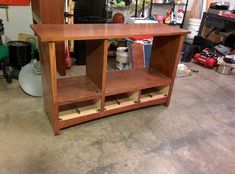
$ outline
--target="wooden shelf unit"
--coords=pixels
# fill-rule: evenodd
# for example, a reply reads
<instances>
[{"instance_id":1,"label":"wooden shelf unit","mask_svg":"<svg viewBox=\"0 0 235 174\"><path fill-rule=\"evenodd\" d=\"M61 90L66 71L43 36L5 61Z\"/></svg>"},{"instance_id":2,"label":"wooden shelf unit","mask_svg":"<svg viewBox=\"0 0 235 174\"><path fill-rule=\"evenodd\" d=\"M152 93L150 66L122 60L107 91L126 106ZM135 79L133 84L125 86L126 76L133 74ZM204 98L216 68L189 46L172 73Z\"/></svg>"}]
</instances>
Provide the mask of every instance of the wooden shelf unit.
<instances>
[{"instance_id":1,"label":"wooden shelf unit","mask_svg":"<svg viewBox=\"0 0 235 174\"><path fill-rule=\"evenodd\" d=\"M61 129L82 123L88 121L131 110L161 104L169 105L180 54L185 35L190 32L162 24L86 24L64 25L55 25L35 24L31 26L39 38L39 42L41 62L42 78L45 111L47 112L54 131L55 135L59 134ZM127 71L107 72L108 39L141 36L147 35L154 37L149 68L128 70ZM56 53L55 42L65 40L86 40L87 47L86 54L86 76L57 79L56 72Z\"/></svg>"}]
</instances>

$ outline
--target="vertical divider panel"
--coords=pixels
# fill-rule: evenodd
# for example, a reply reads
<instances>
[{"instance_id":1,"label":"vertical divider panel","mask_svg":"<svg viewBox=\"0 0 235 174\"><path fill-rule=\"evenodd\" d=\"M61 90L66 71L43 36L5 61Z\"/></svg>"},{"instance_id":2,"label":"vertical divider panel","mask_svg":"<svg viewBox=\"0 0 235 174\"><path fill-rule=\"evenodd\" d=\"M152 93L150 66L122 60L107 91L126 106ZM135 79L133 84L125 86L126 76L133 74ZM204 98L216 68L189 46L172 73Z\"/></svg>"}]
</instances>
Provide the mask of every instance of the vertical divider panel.
<instances>
[{"instance_id":1,"label":"vertical divider panel","mask_svg":"<svg viewBox=\"0 0 235 174\"><path fill-rule=\"evenodd\" d=\"M132 92L128 93L129 98L133 100L134 101L136 102L134 103L139 103L140 99L140 94L141 96L140 92L141 93L140 91L135 91L137 92Z\"/></svg>"},{"instance_id":2,"label":"vertical divider panel","mask_svg":"<svg viewBox=\"0 0 235 174\"><path fill-rule=\"evenodd\" d=\"M162 36L154 37L150 62L150 64L149 68L153 69L165 75L170 78L171 78L171 83L170 85L168 97L166 105L169 105L172 91L176 74L178 64L180 55L182 49L183 43L185 36L182 36L176 35L174 36Z\"/></svg>"},{"instance_id":3,"label":"vertical divider panel","mask_svg":"<svg viewBox=\"0 0 235 174\"><path fill-rule=\"evenodd\" d=\"M105 93L106 77L107 65L108 45L108 40L89 40L87 41L86 42L86 74L89 79L101 90L101 94L100 111L104 111Z\"/></svg>"},{"instance_id":4,"label":"vertical divider panel","mask_svg":"<svg viewBox=\"0 0 235 174\"><path fill-rule=\"evenodd\" d=\"M49 117L49 119L51 123L54 130L54 132L57 136L59 133L59 128L58 124L59 118L58 105L57 101L58 97L57 91L56 64L56 56L55 43L53 42L47 43L49 42L39 42L40 50L40 54L41 70L42 76L43 94L44 106L45 110Z\"/></svg>"}]
</instances>

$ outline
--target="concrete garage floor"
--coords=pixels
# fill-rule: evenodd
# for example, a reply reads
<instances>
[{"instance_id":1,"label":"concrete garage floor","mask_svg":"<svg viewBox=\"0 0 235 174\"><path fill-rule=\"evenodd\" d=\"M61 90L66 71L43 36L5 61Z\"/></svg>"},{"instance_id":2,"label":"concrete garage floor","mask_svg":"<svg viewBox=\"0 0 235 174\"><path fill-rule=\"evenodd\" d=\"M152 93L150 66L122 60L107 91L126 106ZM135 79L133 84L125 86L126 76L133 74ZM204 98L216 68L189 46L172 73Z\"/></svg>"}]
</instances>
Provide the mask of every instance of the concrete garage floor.
<instances>
[{"instance_id":1,"label":"concrete garage floor","mask_svg":"<svg viewBox=\"0 0 235 174\"><path fill-rule=\"evenodd\" d=\"M31 97L23 93L16 82L11 85L7 85L3 79L0 83L0 174L107 174L235 174L235 74L227 76L221 75L212 70L205 69L196 65L190 64L194 69L198 69L200 73L194 73L191 77L177 78L172 98L171 106L167 107L163 106L150 107L145 109L133 111L79 125L62 131L60 136L54 136L48 119L42 108L42 99Z\"/></svg>"}]
</instances>

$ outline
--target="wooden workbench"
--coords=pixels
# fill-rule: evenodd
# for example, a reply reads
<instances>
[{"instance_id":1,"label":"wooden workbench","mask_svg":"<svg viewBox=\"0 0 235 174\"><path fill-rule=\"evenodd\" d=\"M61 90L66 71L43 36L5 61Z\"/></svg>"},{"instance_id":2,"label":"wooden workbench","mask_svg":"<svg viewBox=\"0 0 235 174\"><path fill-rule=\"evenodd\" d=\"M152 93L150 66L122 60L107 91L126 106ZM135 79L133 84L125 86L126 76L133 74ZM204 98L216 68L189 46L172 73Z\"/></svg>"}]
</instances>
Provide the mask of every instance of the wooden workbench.
<instances>
[{"instance_id":1,"label":"wooden workbench","mask_svg":"<svg viewBox=\"0 0 235 174\"><path fill-rule=\"evenodd\" d=\"M161 104L169 105L180 54L184 38L188 31L161 24L97 24L53 25L35 24L31 26L39 38L40 52L44 102L44 106L52 125L55 134L58 135L61 129L91 120L107 116L126 111L154 105ZM141 36L147 35L154 37L149 68L137 69L113 72L107 72L107 63L108 39ZM85 76L57 79L56 70L56 57L55 42L65 40L87 40L86 72Z\"/></svg>"}]
</instances>

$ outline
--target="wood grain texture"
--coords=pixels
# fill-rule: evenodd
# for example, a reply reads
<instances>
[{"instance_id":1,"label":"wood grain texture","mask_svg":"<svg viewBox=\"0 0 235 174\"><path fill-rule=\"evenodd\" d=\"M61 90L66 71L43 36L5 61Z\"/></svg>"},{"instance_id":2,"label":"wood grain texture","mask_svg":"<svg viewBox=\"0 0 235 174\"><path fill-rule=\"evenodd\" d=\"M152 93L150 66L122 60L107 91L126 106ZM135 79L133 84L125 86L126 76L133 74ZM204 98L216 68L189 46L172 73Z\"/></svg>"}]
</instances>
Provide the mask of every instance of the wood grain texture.
<instances>
[{"instance_id":1,"label":"wood grain texture","mask_svg":"<svg viewBox=\"0 0 235 174\"><path fill-rule=\"evenodd\" d=\"M152 106L160 104L164 104L167 102L167 98L165 97L163 98L150 101L137 103L130 105L122 107L115 109L105 111L88 115L72 119L68 120L63 120L65 121L60 120L59 122L59 126L61 130L62 129L76 125L82 123L97 119L98 119L112 115L116 114L117 113L121 113L127 111L133 110L146 107Z\"/></svg>"},{"instance_id":2,"label":"wood grain texture","mask_svg":"<svg viewBox=\"0 0 235 174\"><path fill-rule=\"evenodd\" d=\"M105 69L107 66L107 57L108 45L108 41L106 40L88 40L90 41L86 41L86 74L94 84L96 84L101 90L104 89L104 76L106 72Z\"/></svg>"},{"instance_id":3,"label":"wood grain texture","mask_svg":"<svg viewBox=\"0 0 235 174\"><path fill-rule=\"evenodd\" d=\"M145 57L144 52L144 45L142 44L136 43L134 43L131 45L132 49L132 69L137 69L144 68L145 63L144 62Z\"/></svg>"},{"instance_id":4,"label":"wood grain texture","mask_svg":"<svg viewBox=\"0 0 235 174\"><path fill-rule=\"evenodd\" d=\"M65 59L66 61L65 50L65 43L63 42L57 42L55 43L56 45L56 57L57 71L61 76L65 76L66 74L66 64Z\"/></svg>"},{"instance_id":5,"label":"wood grain texture","mask_svg":"<svg viewBox=\"0 0 235 174\"><path fill-rule=\"evenodd\" d=\"M43 90L43 94L44 106L45 110L49 117L49 119L51 123L55 134L57 135L59 134L58 121L58 113L57 94L57 89L56 70L56 64L55 59L56 61L55 50L55 44L53 43L43 43L39 42L40 54L41 60L40 58L41 66L42 80Z\"/></svg>"},{"instance_id":6,"label":"wood grain texture","mask_svg":"<svg viewBox=\"0 0 235 174\"><path fill-rule=\"evenodd\" d=\"M101 90L101 110L104 110L104 103L105 97L104 92L105 94L106 76L107 63L108 45L108 40L88 40L90 41L86 41L86 74L89 79Z\"/></svg>"},{"instance_id":7,"label":"wood grain texture","mask_svg":"<svg viewBox=\"0 0 235 174\"><path fill-rule=\"evenodd\" d=\"M40 0L31 0L31 3L32 11L34 14L35 15L39 18L40 14Z\"/></svg>"},{"instance_id":8,"label":"wood grain texture","mask_svg":"<svg viewBox=\"0 0 235 174\"><path fill-rule=\"evenodd\" d=\"M64 2L60 0L49 0L51 1L45 0L33 0L32 3L32 9L35 14L38 14L42 24L63 24L64 22ZM37 11L34 11L35 10Z\"/></svg>"},{"instance_id":9,"label":"wood grain texture","mask_svg":"<svg viewBox=\"0 0 235 174\"><path fill-rule=\"evenodd\" d=\"M64 24L64 2L61 0L49 0L51 1L45 0L32 0L31 3L33 15L36 21L40 22L40 24ZM56 60L57 66L57 71L58 71L60 75L64 76L66 73L65 54L65 46L64 41L62 41L56 43L56 52L57 62ZM39 20L39 21L37 20L38 18Z\"/></svg>"},{"instance_id":10,"label":"wood grain texture","mask_svg":"<svg viewBox=\"0 0 235 174\"><path fill-rule=\"evenodd\" d=\"M184 36L166 36L162 37L154 37L150 62L150 68L154 69L163 74L167 76L171 79L171 84L170 86L167 105L169 105L170 100L172 91L178 63L183 44L184 38Z\"/></svg>"},{"instance_id":11,"label":"wood grain texture","mask_svg":"<svg viewBox=\"0 0 235 174\"><path fill-rule=\"evenodd\" d=\"M33 25L32 27L39 36L39 39L44 39L40 44L40 55L43 57L41 61L45 109L48 114L52 124L55 134L59 134L60 129L74 125L91 120L126 111L159 104L169 105L180 54L184 38L188 31L183 30L160 24L108 25L104 23L99 25ZM108 38L118 38L134 36L140 36L142 35L150 35L154 36L150 64L149 68L135 69L126 71L112 72L107 72L107 60ZM87 76L73 79L59 79L57 85L56 74L56 69L55 42L68 39L88 40L87 59ZM59 120L59 116L58 109L64 106L76 104L76 102L90 100L93 99L98 99L98 109L100 105L101 110L97 109L97 113L93 113L89 109L85 110L86 114L79 114L72 115L71 119ZM169 90L168 96L160 95L153 99L140 102L140 91L144 89L163 86L164 87L169 86ZM129 96L130 102L124 98L122 101L123 105L114 108L109 110L104 109L105 97L130 92L136 92ZM138 100L133 102L133 97ZM98 95L95 89L99 90ZM79 116L74 118L75 115Z\"/></svg>"},{"instance_id":12,"label":"wood grain texture","mask_svg":"<svg viewBox=\"0 0 235 174\"><path fill-rule=\"evenodd\" d=\"M64 105L74 103L81 101L89 100L93 99L98 98L100 97L101 93L98 87L90 81L90 79L85 76L83 76L79 77L65 78L57 80L58 82L58 104L60 105Z\"/></svg>"},{"instance_id":13,"label":"wood grain texture","mask_svg":"<svg viewBox=\"0 0 235 174\"><path fill-rule=\"evenodd\" d=\"M120 71L112 72L108 72L107 74L107 78L105 94L106 96L123 93L128 92L132 92L137 91L141 89L149 88L153 87L169 85L171 83L171 79L164 75L154 70L142 69L136 69L134 70Z\"/></svg>"},{"instance_id":14,"label":"wood grain texture","mask_svg":"<svg viewBox=\"0 0 235 174\"><path fill-rule=\"evenodd\" d=\"M66 25L54 24L56 25L33 24L31 27L41 39L43 41L53 41L76 40L88 40L103 39L120 38L140 36L163 36L180 35L184 35L190 33L188 31L171 26L163 24L82 24Z\"/></svg>"}]
</instances>

